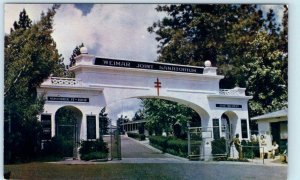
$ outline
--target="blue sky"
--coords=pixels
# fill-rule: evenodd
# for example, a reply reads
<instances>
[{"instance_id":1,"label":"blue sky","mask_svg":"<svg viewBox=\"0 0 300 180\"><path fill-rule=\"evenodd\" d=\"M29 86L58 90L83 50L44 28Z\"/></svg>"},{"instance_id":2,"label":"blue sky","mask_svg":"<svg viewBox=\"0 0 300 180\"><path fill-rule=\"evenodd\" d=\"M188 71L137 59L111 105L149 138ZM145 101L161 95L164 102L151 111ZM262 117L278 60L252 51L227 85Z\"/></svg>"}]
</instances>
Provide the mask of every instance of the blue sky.
<instances>
[{"instance_id":1,"label":"blue sky","mask_svg":"<svg viewBox=\"0 0 300 180\"><path fill-rule=\"evenodd\" d=\"M62 4L54 19L54 28L53 37L56 42L59 53L61 53L65 60L65 64L69 64L68 60L71 55L74 48L83 42L88 49L89 53L97 56L115 58L136 60L139 61L154 61L157 57L157 43L155 39L155 35L146 31L148 27L158 20L163 18L166 14L162 13L158 13L154 8L158 5L152 4ZM30 19L34 22L38 21L42 11L46 12L53 4L5 4L4 8L5 12L5 16L4 23L5 33L9 33L14 21L18 20L20 11L25 8ZM122 113L128 117L132 117L139 107L140 100L133 99L131 100L125 100L110 106L106 109L110 114L112 119L116 119ZM281 19L283 12L282 6L274 5L264 5L260 7L266 12L270 8L274 9L277 16Z\"/></svg>"}]
</instances>

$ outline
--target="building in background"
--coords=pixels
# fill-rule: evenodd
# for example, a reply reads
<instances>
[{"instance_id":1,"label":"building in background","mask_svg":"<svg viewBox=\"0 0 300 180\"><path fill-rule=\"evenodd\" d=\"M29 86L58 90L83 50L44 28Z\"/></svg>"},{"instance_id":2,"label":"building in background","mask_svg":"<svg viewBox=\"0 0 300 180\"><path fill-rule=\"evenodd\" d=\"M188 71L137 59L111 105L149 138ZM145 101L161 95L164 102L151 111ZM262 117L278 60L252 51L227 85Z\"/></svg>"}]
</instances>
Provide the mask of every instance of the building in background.
<instances>
[{"instance_id":1,"label":"building in background","mask_svg":"<svg viewBox=\"0 0 300 180\"><path fill-rule=\"evenodd\" d=\"M260 116L252 117L251 119L252 121L256 121L258 125L258 132L259 138L264 136L267 146L268 147L272 146L272 141L276 141L279 146L279 151L282 152L287 149L288 133L288 109L285 109L281 110L265 114Z\"/></svg>"}]
</instances>

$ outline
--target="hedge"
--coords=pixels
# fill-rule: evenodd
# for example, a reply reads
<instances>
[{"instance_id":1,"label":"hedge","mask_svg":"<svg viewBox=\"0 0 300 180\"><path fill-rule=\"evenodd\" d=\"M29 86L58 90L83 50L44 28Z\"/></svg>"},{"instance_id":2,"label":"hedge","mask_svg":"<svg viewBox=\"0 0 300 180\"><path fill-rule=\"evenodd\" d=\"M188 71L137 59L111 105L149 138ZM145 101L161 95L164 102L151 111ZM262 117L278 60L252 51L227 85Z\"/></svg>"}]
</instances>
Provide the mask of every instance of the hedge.
<instances>
[{"instance_id":1,"label":"hedge","mask_svg":"<svg viewBox=\"0 0 300 180\"><path fill-rule=\"evenodd\" d=\"M187 140L177 139L169 139L167 142L166 152L183 157L187 157L188 155L188 142Z\"/></svg>"},{"instance_id":2,"label":"hedge","mask_svg":"<svg viewBox=\"0 0 300 180\"><path fill-rule=\"evenodd\" d=\"M140 140L141 141L145 140L146 138L147 137L143 134L139 134L130 132L127 133L128 137L129 137Z\"/></svg>"},{"instance_id":3,"label":"hedge","mask_svg":"<svg viewBox=\"0 0 300 180\"><path fill-rule=\"evenodd\" d=\"M81 159L84 160L88 161L89 160L104 159L106 159L108 155L106 152L92 152L87 154L81 155Z\"/></svg>"},{"instance_id":4,"label":"hedge","mask_svg":"<svg viewBox=\"0 0 300 180\"><path fill-rule=\"evenodd\" d=\"M108 154L108 149L106 141L105 143L102 139L98 139L95 141L82 141L81 143L81 147L79 151L81 156L80 158L84 160L99 159L107 158Z\"/></svg>"},{"instance_id":5,"label":"hedge","mask_svg":"<svg viewBox=\"0 0 300 180\"><path fill-rule=\"evenodd\" d=\"M159 149L165 152L175 155L183 157L187 157L188 155L188 141L186 140L178 139L174 137L155 136L150 136L149 138L150 144Z\"/></svg>"}]
</instances>

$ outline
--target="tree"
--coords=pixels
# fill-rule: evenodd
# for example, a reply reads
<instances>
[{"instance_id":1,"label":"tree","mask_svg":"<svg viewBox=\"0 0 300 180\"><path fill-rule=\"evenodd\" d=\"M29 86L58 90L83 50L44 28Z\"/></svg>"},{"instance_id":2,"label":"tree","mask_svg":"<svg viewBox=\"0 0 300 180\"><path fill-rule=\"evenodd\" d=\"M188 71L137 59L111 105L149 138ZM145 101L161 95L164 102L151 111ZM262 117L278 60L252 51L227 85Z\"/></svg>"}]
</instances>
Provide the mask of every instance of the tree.
<instances>
[{"instance_id":1,"label":"tree","mask_svg":"<svg viewBox=\"0 0 300 180\"><path fill-rule=\"evenodd\" d=\"M72 54L70 58L70 62L68 66L64 69L66 70L65 72L65 76L70 78L74 78L75 76L75 74L73 72L69 71L69 68L75 65L76 62L75 57L79 56L81 54L80 49L81 47L85 47L84 46L83 42L81 45L75 47L75 49L74 49Z\"/></svg>"},{"instance_id":2,"label":"tree","mask_svg":"<svg viewBox=\"0 0 300 180\"><path fill-rule=\"evenodd\" d=\"M125 123L129 122L129 120L127 116L124 116L124 118L122 114L117 120L117 127L119 131L119 132L123 133L124 132L123 125Z\"/></svg>"},{"instance_id":3,"label":"tree","mask_svg":"<svg viewBox=\"0 0 300 180\"><path fill-rule=\"evenodd\" d=\"M161 5L157 6L156 10L165 12L169 15L160 21L154 23L148 30L151 33L155 33L158 44L158 50L159 56L157 61L171 63L195 65L203 65L204 61L208 59L211 60L213 65L218 67L218 73L224 74L225 78L220 81L220 88L224 88L228 89L236 86L248 88L246 93L255 97L250 104L250 116L274 110L283 107L279 104L284 104L287 100L286 95L286 89L275 88L278 82L273 81L255 81L250 77L254 74L258 74L260 79L267 80L269 73L260 73L245 71L250 69L259 54L265 57L261 61L274 71L282 73L281 84L287 84L287 12L288 10L286 5L283 23L285 27L281 31L279 25L275 23L274 11L270 9L265 18L263 15L264 12L255 5L244 4L240 5L234 5L222 4L214 5L192 4L179 4L175 5ZM258 88L254 89L249 86L253 86L273 88L274 93L268 93ZM262 42L256 41L263 36L268 41L274 43L267 45L265 41ZM261 52L254 52L260 50L252 46L255 44L259 47L269 48ZM257 71L263 71L264 65L256 66ZM263 98L255 98L262 95L270 101L263 102ZM269 65L268 62L273 62L277 65ZM270 57L267 55L274 55L275 53L277 57ZM266 34L260 33L265 30Z\"/></svg>"},{"instance_id":4,"label":"tree","mask_svg":"<svg viewBox=\"0 0 300 180\"><path fill-rule=\"evenodd\" d=\"M174 132L175 129L178 129L178 125L180 125L182 132L186 132L187 128L187 122L192 122L192 125L195 125L201 120L198 114L193 110L183 105L177 104L176 102L166 101L168 100L154 99L143 99L142 101L144 109L143 108L144 114L144 118L146 121L146 125L147 129L151 131L155 131L156 136L161 134L163 130L168 134L169 133Z\"/></svg>"},{"instance_id":5,"label":"tree","mask_svg":"<svg viewBox=\"0 0 300 180\"><path fill-rule=\"evenodd\" d=\"M81 54L80 49L81 47L85 47L84 46L83 42L81 45L75 47L74 51L73 49L73 54L71 55L70 60L69 67L70 67L74 66L76 62L75 57L76 57Z\"/></svg>"},{"instance_id":6,"label":"tree","mask_svg":"<svg viewBox=\"0 0 300 180\"><path fill-rule=\"evenodd\" d=\"M106 116L109 114L105 113L106 109L105 107L100 111L99 116L99 120L100 134L100 138L103 138L103 135L108 134L108 132L109 118Z\"/></svg>"},{"instance_id":7,"label":"tree","mask_svg":"<svg viewBox=\"0 0 300 180\"><path fill-rule=\"evenodd\" d=\"M41 16L41 20L31 26L31 21L26 14L26 11L21 12L19 21L15 25L14 29L10 34L5 36L5 49L4 53L5 57L4 79L4 94L5 114L4 116L7 127L5 134L5 153L11 157L24 159L32 157L37 153L39 142L39 135L41 132L40 124L37 120L37 116L43 109L44 100L43 97L38 97L36 89L42 82L52 74L59 76L63 74L63 60L58 52L56 48L56 44L51 35L53 31L53 18L59 6L55 4L46 14L42 13Z\"/></svg>"},{"instance_id":8,"label":"tree","mask_svg":"<svg viewBox=\"0 0 300 180\"><path fill-rule=\"evenodd\" d=\"M18 23L16 20L13 25L14 29L11 28L11 33L16 30L21 29L25 30L31 27L32 26L32 22L27 14L25 9L23 9L22 13L21 11L19 15L19 19Z\"/></svg>"},{"instance_id":9,"label":"tree","mask_svg":"<svg viewBox=\"0 0 300 180\"><path fill-rule=\"evenodd\" d=\"M133 118L132 117L132 121L143 120L144 120L144 111L143 113L142 109L140 109L136 112L135 113L135 114Z\"/></svg>"}]
</instances>

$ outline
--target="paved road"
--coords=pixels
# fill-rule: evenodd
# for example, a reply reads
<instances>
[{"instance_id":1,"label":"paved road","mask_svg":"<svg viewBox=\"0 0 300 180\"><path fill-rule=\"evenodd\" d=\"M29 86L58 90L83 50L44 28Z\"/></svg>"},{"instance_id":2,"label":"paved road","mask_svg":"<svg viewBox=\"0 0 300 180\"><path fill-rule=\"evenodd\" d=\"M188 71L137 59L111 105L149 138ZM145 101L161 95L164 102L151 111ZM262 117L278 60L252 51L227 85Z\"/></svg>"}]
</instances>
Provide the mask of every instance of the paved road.
<instances>
[{"instance_id":1,"label":"paved road","mask_svg":"<svg viewBox=\"0 0 300 180\"><path fill-rule=\"evenodd\" d=\"M216 162L190 161L175 157L167 154L163 154L156 150L150 147L144 142L139 142L127 137L122 137L122 160L116 160L105 162L90 162L82 161L58 162L58 164L82 164L86 165L85 168L99 168L99 173L95 175L96 179L103 177L106 172L111 179L168 179L172 180L176 179L180 179L223 180L244 180L248 179L265 180L280 180L287 179L287 166L269 165L258 164L239 162ZM105 167L109 166L111 169L108 171L100 171ZM79 175L76 177L85 176L87 175ZM77 173L85 173L80 171Z\"/></svg>"},{"instance_id":2,"label":"paved road","mask_svg":"<svg viewBox=\"0 0 300 180\"><path fill-rule=\"evenodd\" d=\"M137 141L125 136L121 136L121 146L122 158L168 158L167 156L158 151L156 151L153 149L151 149L144 145L138 142Z\"/></svg>"}]
</instances>

